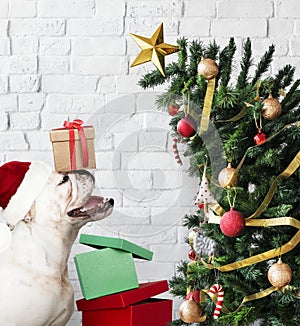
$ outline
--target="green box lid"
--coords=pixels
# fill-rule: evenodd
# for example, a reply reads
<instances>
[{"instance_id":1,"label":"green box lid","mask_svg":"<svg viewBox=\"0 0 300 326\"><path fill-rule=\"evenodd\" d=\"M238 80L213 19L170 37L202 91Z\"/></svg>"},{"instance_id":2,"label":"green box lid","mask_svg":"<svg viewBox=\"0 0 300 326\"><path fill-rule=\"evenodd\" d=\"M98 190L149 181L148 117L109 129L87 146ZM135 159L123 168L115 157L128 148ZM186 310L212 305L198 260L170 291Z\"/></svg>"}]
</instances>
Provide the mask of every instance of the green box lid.
<instances>
[{"instance_id":1,"label":"green box lid","mask_svg":"<svg viewBox=\"0 0 300 326\"><path fill-rule=\"evenodd\" d=\"M97 249L109 248L118 249L131 253L132 253L133 257L142 259L151 260L153 256L153 252L126 240L118 238L114 238L85 234L81 234L80 237L79 242Z\"/></svg>"},{"instance_id":2,"label":"green box lid","mask_svg":"<svg viewBox=\"0 0 300 326\"><path fill-rule=\"evenodd\" d=\"M88 300L136 288L138 288L138 281L133 258L131 253L127 252L123 252L119 250L110 248L106 248L102 250L95 250L84 253L78 254L74 257L75 264L82 292L83 296Z\"/></svg>"}]
</instances>

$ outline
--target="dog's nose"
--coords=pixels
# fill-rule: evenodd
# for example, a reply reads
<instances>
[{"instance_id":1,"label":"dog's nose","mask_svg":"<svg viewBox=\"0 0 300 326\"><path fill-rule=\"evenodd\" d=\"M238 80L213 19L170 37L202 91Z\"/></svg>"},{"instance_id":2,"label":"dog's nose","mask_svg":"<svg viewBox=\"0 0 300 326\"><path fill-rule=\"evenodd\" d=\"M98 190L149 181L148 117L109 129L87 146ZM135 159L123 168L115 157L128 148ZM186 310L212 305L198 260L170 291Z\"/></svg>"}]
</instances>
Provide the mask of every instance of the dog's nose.
<instances>
[{"instance_id":1,"label":"dog's nose","mask_svg":"<svg viewBox=\"0 0 300 326\"><path fill-rule=\"evenodd\" d=\"M111 198L108 202L112 205L110 206L114 206L114 199Z\"/></svg>"}]
</instances>

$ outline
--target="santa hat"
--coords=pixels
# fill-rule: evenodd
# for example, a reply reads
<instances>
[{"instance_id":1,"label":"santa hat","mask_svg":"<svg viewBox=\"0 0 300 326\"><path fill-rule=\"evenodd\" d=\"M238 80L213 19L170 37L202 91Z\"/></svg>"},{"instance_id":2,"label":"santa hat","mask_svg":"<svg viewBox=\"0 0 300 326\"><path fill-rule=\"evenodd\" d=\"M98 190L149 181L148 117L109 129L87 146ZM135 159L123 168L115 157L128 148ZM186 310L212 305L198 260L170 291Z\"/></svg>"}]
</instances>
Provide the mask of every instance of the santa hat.
<instances>
[{"instance_id":1,"label":"santa hat","mask_svg":"<svg viewBox=\"0 0 300 326\"><path fill-rule=\"evenodd\" d=\"M8 224L12 226L23 220L26 215L29 211L32 205L44 187L52 171L52 170L49 166L42 162L34 161L36 162L23 162L13 161L5 164L0 167L0 206L3 208L2 215Z\"/></svg>"}]
</instances>

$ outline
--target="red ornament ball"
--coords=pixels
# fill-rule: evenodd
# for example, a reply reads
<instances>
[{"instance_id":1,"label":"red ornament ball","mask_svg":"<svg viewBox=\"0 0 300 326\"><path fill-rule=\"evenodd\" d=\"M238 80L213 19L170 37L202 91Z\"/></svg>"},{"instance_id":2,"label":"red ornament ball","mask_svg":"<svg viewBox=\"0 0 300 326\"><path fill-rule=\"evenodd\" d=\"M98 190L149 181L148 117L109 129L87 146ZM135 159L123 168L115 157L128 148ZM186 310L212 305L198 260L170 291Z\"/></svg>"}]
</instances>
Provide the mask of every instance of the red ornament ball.
<instances>
[{"instance_id":1,"label":"red ornament ball","mask_svg":"<svg viewBox=\"0 0 300 326\"><path fill-rule=\"evenodd\" d=\"M176 116L178 113L179 109L176 105L172 104L171 103L168 107L168 112L170 116Z\"/></svg>"},{"instance_id":2,"label":"red ornament ball","mask_svg":"<svg viewBox=\"0 0 300 326\"><path fill-rule=\"evenodd\" d=\"M259 144L264 142L265 140L266 142L266 136L262 131L262 129L259 129L258 132L259 133L254 136L254 141L256 145L260 145Z\"/></svg>"},{"instance_id":3,"label":"red ornament ball","mask_svg":"<svg viewBox=\"0 0 300 326\"><path fill-rule=\"evenodd\" d=\"M245 227L245 220L242 214L234 209L232 206L229 211L224 214L223 215L220 222L220 227L223 234L229 237L236 237L240 235L243 231Z\"/></svg>"},{"instance_id":4,"label":"red ornament ball","mask_svg":"<svg viewBox=\"0 0 300 326\"><path fill-rule=\"evenodd\" d=\"M188 253L188 257L192 260L194 261L196 257L195 253L193 249L190 249Z\"/></svg>"},{"instance_id":5,"label":"red ornament ball","mask_svg":"<svg viewBox=\"0 0 300 326\"><path fill-rule=\"evenodd\" d=\"M204 207L204 203L198 203L198 207L201 211Z\"/></svg>"},{"instance_id":6,"label":"red ornament ball","mask_svg":"<svg viewBox=\"0 0 300 326\"><path fill-rule=\"evenodd\" d=\"M196 127L197 129L196 123L192 117L187 114L184 118L179 121L177 125L177 130L180 135L187 138L194 136L196 132Z\"/></svg>"}]
</instances>

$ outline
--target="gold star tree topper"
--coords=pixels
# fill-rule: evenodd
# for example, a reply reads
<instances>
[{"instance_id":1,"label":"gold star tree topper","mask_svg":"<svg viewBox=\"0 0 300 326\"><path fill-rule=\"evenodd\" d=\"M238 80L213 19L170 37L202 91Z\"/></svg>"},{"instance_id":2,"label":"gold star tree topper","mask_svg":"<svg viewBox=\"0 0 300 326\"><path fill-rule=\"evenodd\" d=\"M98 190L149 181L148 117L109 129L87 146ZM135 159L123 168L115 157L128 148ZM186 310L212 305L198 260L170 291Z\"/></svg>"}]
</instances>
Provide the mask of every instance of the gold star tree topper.
<instances>
[{"instance_id":1,"label":"gold star tree topper","mask_svg":"<svg viewBox=\"0 0 300 326\"><path fill-rule=\"evenodd\" d=\"M158 69L165 78L165 73L164 69L165 63L164 56L177 52L180 49L176 46L164 43L163 30L163 24L162 22L154 33L151 38L148 38L141 36L136 35L131 33L130 35L142 50L140 52L133 62L132 61L131 67L151 61Z\"/></svg>"}]
</instances>

